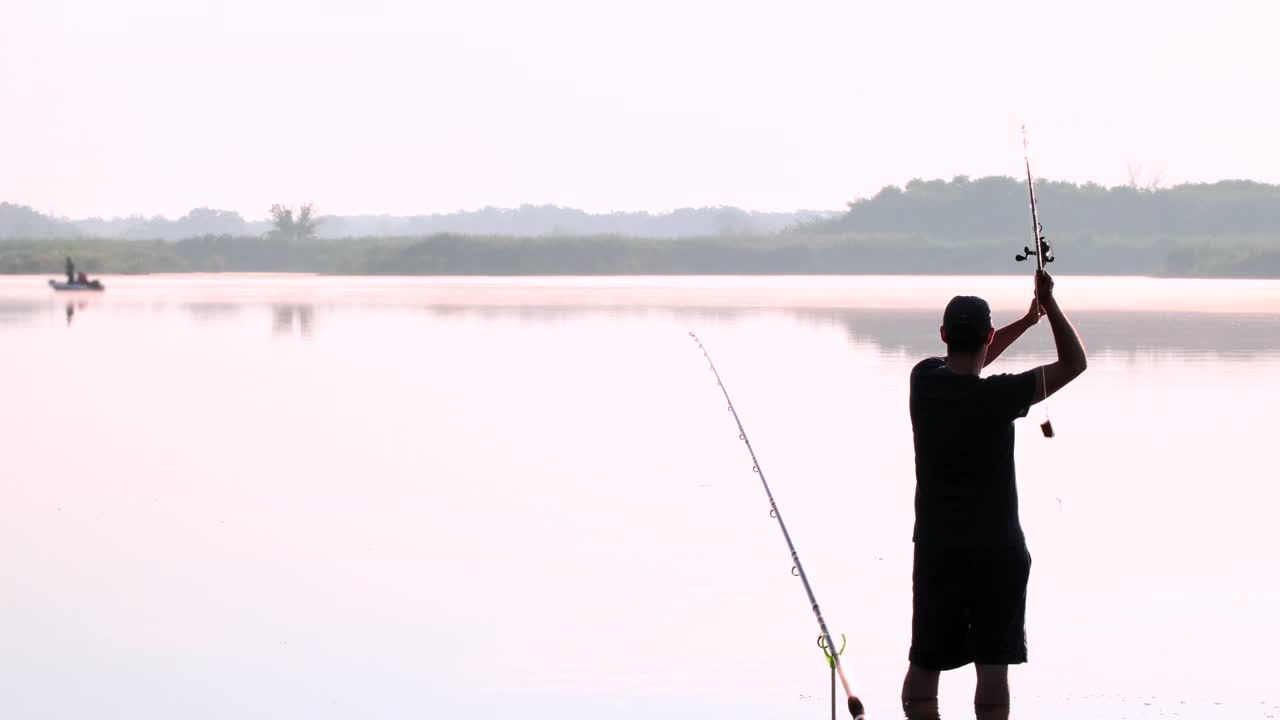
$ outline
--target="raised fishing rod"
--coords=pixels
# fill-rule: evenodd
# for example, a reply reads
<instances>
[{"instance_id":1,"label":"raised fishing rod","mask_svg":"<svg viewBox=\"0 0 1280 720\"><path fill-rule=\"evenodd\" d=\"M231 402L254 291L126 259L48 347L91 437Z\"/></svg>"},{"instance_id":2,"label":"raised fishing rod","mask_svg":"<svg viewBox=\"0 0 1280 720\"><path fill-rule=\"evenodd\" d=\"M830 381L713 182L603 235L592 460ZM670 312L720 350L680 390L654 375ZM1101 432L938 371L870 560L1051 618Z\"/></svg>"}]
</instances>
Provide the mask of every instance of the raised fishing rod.
<instances>
[{"instance_id":1,"label":"raised fishing rod","mask_svg":"<svg viewBox=\"0 0 1280 720\"><path fill-rule=\"evenodd\" d=\"M1025 246L1022 254L1015 255L1015 260L1020 262L1025 261L1032 257L1036 258L1036 273L1037 281L1035 286L1037 313L1041 313L1038 292L1039 287L1038 276L1043 271L1046 264L1054 261L1053 252L1043 234L1043 227L1039 220L1032 173L1030 168L1027 132L1024 124L1022 130L1026 178L1029 197L1033 238L1036 247L1035 251ZM1041 425L1042 434L1047 438L1054 438L1054 429L1048 416L1047 395L1047 386L1042 400L1045 410L1045 420Z\"/></svg>"},{"instance_id":2,"label":"raised fishing rod","mask_svg":"<svg viewBox=\"0 0 1280 720\"><path fill-rule=\"evenodd\" d=\"M789 548L793 562L792 573L801 579L803 585L825 641L824 655L827 647L832 650L827 656L839 677L848 700L847 705L850 713L855 720L865 720L865 713L863 705L859 698L853 694L840 662L840 653L834 651L835 647L809 582L800 562L797 552L784 523L747 435L725 386L707 350L696 334L691 331L689 335L707 360L728 405L728 410L732 413L739 430L739 439L745 443L753 463L753 471L759 476L770 503L770 516L776 519Z\"/></svg>"}]
</instances>

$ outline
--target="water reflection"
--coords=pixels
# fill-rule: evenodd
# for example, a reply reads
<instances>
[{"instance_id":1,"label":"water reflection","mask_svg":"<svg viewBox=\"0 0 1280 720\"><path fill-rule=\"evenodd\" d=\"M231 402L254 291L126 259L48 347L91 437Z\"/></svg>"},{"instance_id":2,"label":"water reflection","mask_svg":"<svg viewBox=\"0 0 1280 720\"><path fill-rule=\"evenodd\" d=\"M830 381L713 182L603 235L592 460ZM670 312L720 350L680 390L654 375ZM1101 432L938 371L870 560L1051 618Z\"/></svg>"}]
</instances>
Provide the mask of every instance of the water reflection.
<instances>
[{"instance_id":1,"label":"water reflection","mask_svg":"<svg viewBox=\"0 0 1280 720\"><path fill-rule=\"evenodd\" d=\"M226 302L188 302L181 305L182 310L188 314L199 324L209 323L234 318L246 307L244 303Z\"/></svg>"},{"instance_id":2,"label":"water reflection","mask_svg":"<svg viewBox=\"0 0 1280 720\"><path fill-rule=\"evenodd\" d=\"M897 309L765 309L709 307L668 308L624 305L607 307L539 305L509 306L479 305L371 306L331 305L330 313L378 313L387 309L409 310L441 318L475 317L485 321L515 320L523 324L561 324L572 319L604 316L620 320L660 316L678 318L687 324L731 324L767 314L793 318L810 325L840 327L853 343L875 345L881 353L923 356L941 351L937 330L941 310ZM1280 314L1236 313L1181 313L1102 311L1068 311L1091 352L1136 356L1153 352L1168 352L1188 357L1207 356L1238 360L1280 351ZM115 312L141 312L175 306L199 325L230 319L259 305L252 302L154 302L147 305L112 305ZM269 311L273 337L313 337L318 310L313 303L272 303L265 306ZM0 325L26 325L51 308L49 303L0 298ZM91 304L79 299L61 304L67 326ZM1053 353L1046 323L1031 332L1045 335L1040 344L1023 344L1022 348L1045 354ZM997 324L1015 319L996 315Z\"/></svg>"},{"instance_id":3,"label":"water reflection","mask_svg":"<svg viewBox=\"0 0 1280 720\"><path fill-rule=\"evenodd\" d=\"M33 318L41 312L46 310L48 306L45 303L9 300L0 300L0 325L13 326L19 326L29 324Z\"/></svg>"},{"instance_id":4,"label":"water reflection","mask_svg":"<svg viewBox=\"0 0 1280 720\"><path fill-rule=\"evenodd\" d=\"M305 338L310 338L313 333L315 307L311 305L277 304L271 307L273 337L279 338L293 336L296 328L298 334Z\"/></svg>"},{"instance_id":5,"label":"water reflection","mask_svg":"<svg viewBox=\"0 0 1280 720\"><path fill-rule=\"evenodd\" d=\"M476 317L487 320L505 319L528 323L558 323L576 317L606 316L621 319L659 314L672 315L689 324L728 324L770 313L821 326L840 326L854 343L875 345L881 352L922 357L943 350L938 333L942 311L889 309L825 310L774 310L703 308L668 309L625 307L602 309L554 307L430 306L423 311L439 317ZM1247 359L1259 354L1280 352L1280 315L1232 313L1189 313L1177 314L1146 312L1089 311L1070 314L1091 352L1136 355L1157 351L1189 356L1210 354L1228 359ZM1047 321L1033 332L1044 331L1043 353L1052 353ZM1015 319L996 317L997 324Z\"/></svg>"},{"instance_id":6,"label":"water reflection","mask_svg":"<svg viewBox=\"0 0 1280 720\"><path fill-rule=\"evenodd\" d=\"M1256 354L1280 351L1280 315L1213 313L1176 313L1093 311L1076 313L1066 309L1090 351L1133 354L1155 350L1185 354L1214 354L1226 357L1246 358ZM798 312L805 321L842 326L852 340L877 344L882 350L920 356L938 352L943 348L937 330L941 322L941 310L862 310L816 311ZM1012 317L1002 318L998 316L993 319L997 325L1012 321ZM1052 353L1052 345L1046 340L1043 351ZM1046 321L1043 330L1048 337Z\"/></svg>"}]
</instances>

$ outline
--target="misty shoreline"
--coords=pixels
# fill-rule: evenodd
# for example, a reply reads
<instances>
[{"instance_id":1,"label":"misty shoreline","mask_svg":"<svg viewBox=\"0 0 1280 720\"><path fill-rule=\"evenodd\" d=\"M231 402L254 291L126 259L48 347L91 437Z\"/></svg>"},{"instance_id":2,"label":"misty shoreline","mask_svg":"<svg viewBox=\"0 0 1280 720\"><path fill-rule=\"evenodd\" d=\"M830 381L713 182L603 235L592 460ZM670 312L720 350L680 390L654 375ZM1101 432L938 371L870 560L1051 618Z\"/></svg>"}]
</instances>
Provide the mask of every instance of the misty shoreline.
<instances>
[{"instance_id":1,"label":"misty shoreline","mask_svg":"<svg viewBox=\"0 0 1280 720\"><path fill-rule=\"evenodd\" d=\"M956 178L949 180L915 180L851 202L843 214L812 212L763 214L722 207L691 209L665 214L595 214L551 206L527 206L435 217L336 217L319 215L312 205L271 207L273 223L250 225L234 212L200 208L178 220L142 219L130 237L105 237L107 226L75 227L22 206L0 203L0 275L59 272L67 255L88 273L223 272L306 272L336 275L507 276L567 275L849 275L1020 272L1012 257L1030 243L1025 183L1011 177ZM1280 185L1243 181L1188 183L1170 187L1115 187L1042 180L1036 183L1042 228L1057 257L1056 270L1076 274L1280 278Z\"/></svg>"},{"instance_id":2,"label":"misty shoreline","mask_svg":"<svg viewBox=\"0 0 1280 720\"><path fill-rule=\"evenodd\" d=\"M441 236L326 240L207 236L174 242L88 239L0 241L0 275L61 275L67 257L89 275L123 275L206 272L308 273L341 276L525 276L876 275L1025 274L1026 266L1012 258L1023 245L1023 237L1011 234L958 242L900 233L850 233L825 235L807 234L670 239L622 238L614 236L573 237ZM1054 272L1089 275L1218 278L1280 278L1280 243L1252 236L1191 238L1131 237L1056 242Z\"/></svg>"}]
</instances>

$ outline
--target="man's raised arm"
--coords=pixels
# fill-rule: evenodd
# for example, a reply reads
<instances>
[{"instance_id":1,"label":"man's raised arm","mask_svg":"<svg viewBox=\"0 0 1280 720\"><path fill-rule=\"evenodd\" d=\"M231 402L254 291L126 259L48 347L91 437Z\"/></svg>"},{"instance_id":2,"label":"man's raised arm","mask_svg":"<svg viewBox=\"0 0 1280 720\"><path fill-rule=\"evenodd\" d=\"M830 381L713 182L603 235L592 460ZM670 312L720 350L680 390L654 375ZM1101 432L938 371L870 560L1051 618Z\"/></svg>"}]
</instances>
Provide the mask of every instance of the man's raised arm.
<instances>
[{"instance_id":1,"label":"man's raised arm","mask_svg":"<svg viewBox=\"0 0 1280 720\"><path fill-rule=\"evenodd\" d=\"M1084 347L1074 327L1058 305L1053 293L1053 280L1047 272L1040 270L1036 277L1038 298L1049 320L1057 352L1057 361L1036 369L1037 384L1033 402L1043 401L1084 372L1087 367L1087 359Z\"/></svg>"}]
</instances>

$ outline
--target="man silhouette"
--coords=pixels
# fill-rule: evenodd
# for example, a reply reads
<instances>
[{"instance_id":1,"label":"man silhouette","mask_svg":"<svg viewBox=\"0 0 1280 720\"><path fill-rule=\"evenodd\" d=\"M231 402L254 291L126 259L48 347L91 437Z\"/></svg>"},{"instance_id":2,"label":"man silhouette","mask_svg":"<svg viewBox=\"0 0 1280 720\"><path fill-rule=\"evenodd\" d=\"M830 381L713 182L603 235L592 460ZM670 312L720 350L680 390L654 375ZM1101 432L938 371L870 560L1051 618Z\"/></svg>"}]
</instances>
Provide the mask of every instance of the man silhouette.
<instances>
[{"instance_id":1,"label":"man silhouette","mask_svg":"<svg viewBox=\"0 0 1280 720\"><path fill-rule=\"evenodd\" d=\"M936 716L939 672L975 663L977 675L975 707L982 718L1009 717L1008 665L1027 662L1024 624L1026 593L1031 561L1019 521L1014 463L1014 420L1080 375L1088 365L1079 337L1053 296L1053 279L1042 270L1036 275L1036 298L1026 316L999 330L992 329L989 305L979 297L957 296L946 307L939 335L948 348L946 358L926 358L911 371L910 408L914 438L916 473L912 640L901 699L909 717ZM981 377L982 371L1043 315L1050 319L1058 360L1023 373Z\"/></svg>"}]
</instances>

